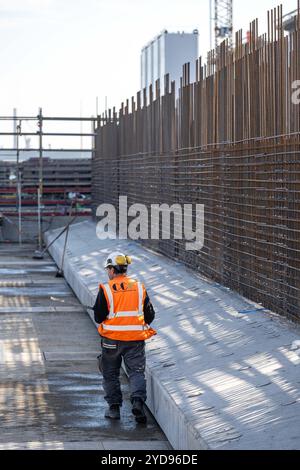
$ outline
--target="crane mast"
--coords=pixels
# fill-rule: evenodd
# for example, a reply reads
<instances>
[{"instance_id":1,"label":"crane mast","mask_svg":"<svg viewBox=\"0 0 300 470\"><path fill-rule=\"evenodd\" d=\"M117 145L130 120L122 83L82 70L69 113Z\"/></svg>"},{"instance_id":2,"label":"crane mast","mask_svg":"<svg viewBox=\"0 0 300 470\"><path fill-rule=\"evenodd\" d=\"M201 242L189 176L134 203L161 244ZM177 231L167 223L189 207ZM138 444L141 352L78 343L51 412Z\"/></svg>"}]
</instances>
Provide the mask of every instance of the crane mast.
<instances>
[{"instance_id":1,"label":"crane mast","mask_svg":"<svg viewBox=\"0 0 300 470\"><path fill-rule=\"evenodd\" d=\"M214 23L215 44L216 49L224 39L228 38L229 42L229 46L232 47L233 41L233 0L214 0L215 6L215 17L211 19Z\"/></svg>"}]
</instances>

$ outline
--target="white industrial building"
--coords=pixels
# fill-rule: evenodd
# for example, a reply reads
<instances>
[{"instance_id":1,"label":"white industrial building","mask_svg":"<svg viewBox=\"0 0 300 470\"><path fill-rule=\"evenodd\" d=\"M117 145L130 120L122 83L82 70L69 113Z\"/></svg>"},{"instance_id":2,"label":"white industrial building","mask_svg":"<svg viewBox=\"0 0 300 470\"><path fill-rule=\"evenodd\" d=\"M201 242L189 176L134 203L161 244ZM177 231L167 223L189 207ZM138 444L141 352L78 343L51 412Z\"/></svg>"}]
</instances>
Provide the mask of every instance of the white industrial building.
<instances>
[{"instance_id":1,"label":"white industrial building","mask_svg":"<svg viewBox=\"0 0 300 470\"><path fill-rule=\"evenodd\" d=\"M156 37L142 49L141 56L141 89L147 88L148 92L151 84L155 87L155 82L159 77L161 81L161 94L164 94L164 74L170 74L170 81L176 81L176 92L180 86L180 78L182 75L182 66L189 62L191 65L191 81L195 81L195 63L198 57L198 43L199 33L196 29L191 33L170 33L166 30Z\"/></svg>"}]
</instances>

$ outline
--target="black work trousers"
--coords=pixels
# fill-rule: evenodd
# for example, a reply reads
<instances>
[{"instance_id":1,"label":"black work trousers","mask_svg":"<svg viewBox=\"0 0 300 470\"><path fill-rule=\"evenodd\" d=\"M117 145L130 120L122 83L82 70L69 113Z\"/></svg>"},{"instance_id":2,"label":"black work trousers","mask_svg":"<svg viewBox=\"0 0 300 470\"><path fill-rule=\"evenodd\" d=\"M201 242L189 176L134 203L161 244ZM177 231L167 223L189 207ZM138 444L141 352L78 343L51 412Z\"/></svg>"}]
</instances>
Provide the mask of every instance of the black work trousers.
<instances>
[{"instance_id":1,"label":"black work trousers","mask_svg":"<svg viewBox=\"0 0 300 470\"><path fill-rule=\"evenodd\" d=\"M105 399L109 405L122 405L122 395L120 383L120 370L123 358L127 373L129 378L130 388L130 396L131 402L136 398L141 399L144 403L146 400L145 359L145 341L136 341L132 342L111 340L103 337L101 340L102 352L102 361L103 383L105 394Z\"/></svg>"}]
</instances>

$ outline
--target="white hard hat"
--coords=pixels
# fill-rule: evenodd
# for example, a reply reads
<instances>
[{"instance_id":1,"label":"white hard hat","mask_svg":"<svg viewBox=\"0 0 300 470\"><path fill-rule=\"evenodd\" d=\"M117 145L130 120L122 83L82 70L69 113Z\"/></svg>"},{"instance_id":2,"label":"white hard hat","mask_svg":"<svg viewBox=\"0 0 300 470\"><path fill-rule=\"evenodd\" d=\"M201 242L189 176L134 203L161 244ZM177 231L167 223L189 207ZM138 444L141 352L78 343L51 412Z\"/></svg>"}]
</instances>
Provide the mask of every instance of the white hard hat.
<instances>
[{"instance_id":1,"label":"white hard hat","mask_svg":"<svg viewBox=\"0 0 300 470\"><path fill-rule=\"evenodd\" d=\"M132 257L122 254L124 253L119 252L115 252L110 254L108 258L107 258L104 266L105 268L110 267L115 267L117 268L122 266L126 266L126 267L132 263L131 258Z\"/></svg>"}]
</instances>

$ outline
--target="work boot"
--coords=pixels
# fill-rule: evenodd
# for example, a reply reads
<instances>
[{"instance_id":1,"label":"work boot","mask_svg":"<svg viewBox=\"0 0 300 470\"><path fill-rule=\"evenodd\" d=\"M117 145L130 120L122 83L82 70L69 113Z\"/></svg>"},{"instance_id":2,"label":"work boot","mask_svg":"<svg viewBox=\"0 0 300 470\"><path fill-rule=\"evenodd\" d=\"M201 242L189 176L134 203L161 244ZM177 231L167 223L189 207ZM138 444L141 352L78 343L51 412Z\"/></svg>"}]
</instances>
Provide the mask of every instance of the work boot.
<instances>
[{"instance_id":1,"label":"work boot","mask_svg":"<svg viewBox=\"0 0 300 470\"><path fill-rule=\"evenodd\" d=\"M142 400L137 398L138 399L134 399L132 403L132 412L135 417L137 423L141 423L143 424L147 422L147 418L144 409L143 401Z\"/></svg>"},{"instance_id":2,"label":"work boot","mask_svg":"<svg viewBox=\"0 0 300 470\"><path fill-rule=\"evenodd\" d=\"M105 417L114 420L119 420L120 418L120 406L118 405L110 405L108 409L105 412Z\"/></svg>"}]
</instances>

